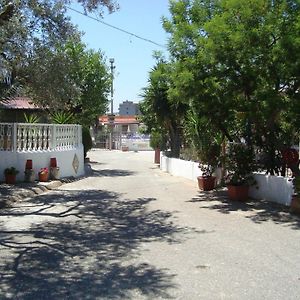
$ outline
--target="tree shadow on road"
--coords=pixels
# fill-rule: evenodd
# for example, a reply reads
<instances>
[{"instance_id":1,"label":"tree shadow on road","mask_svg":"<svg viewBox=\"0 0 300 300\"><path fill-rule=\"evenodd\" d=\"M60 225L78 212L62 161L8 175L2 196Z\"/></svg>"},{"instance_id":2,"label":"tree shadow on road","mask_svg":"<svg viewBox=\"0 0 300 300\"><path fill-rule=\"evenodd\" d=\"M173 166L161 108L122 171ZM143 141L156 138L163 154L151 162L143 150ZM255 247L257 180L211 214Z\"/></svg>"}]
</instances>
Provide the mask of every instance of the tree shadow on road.
<instances>
[{"instance_id":1,"label":"tree shadow on road","mask_svg":"<svg viewBox=\"0 0 300 300\"><path fill-rule=\"evenodd\" d=\"M170 243L179 242L189 230L174 225L170 219L171 214L160 210L152 211L148 210L147 205L155 198L122 199L119 194L101 190L91 191L69 191L63 194L58 193L39 196L31 200L28 206L1 211L0 236L0 289L8 298L17 299L108 299L135 298L136 294L151 298L171 298L169 291L177 287L173 282L175 274L171 274L168 269L159 269L148 263L135 262L141 253L145 244L154 241L164 241ZM17 228L8 229L5 222L14 218L20 222L20 218L27 218L27 222L32 219L31 225L24 229Z\"/></svg>"},{"instance_id":2,"label":"tree shadow on road","mask_svg":"<svg viewBox=\"0 0 300 300\"><path fill-rule=\"evenodd\" d=\"M131 176L135 174L136 173L128 170L116 169L108 169L98 170L92 169L91 172L91 176L94 177L116 177Z\"/></svg>"},{"instance_id":3,"label":"tree shadow on road","mask_svg":"<svg viewBox=\"0 0 300 300\"><path fill-rule=\"evenodd\" d=\"M187 202L201 203L201 208L203 208L217 211L223 214L229 214L235 212L243 212L245 218L248 218L254 222L259 224L263 222L272 221L277 224L281 224L287 226L289 226L293 229L300 229L300 217L290 214L289 208L275 203L269 202L265 200L257 200L249 198L247 202L230 201L228 198L226 189L217 190L206 192L200 192L197 196Z\"/></svg>"}]
</instances>

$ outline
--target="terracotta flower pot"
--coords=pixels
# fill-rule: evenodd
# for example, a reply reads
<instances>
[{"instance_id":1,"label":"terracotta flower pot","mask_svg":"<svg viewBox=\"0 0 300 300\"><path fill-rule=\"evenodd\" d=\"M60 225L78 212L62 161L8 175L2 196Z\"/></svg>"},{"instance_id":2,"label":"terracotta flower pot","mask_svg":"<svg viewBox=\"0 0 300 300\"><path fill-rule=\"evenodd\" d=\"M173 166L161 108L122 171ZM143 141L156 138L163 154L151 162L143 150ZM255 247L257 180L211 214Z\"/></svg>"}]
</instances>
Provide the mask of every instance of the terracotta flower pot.
<instances>
[{"instance_id":1,"label":"terracotta flower pot","mask_svg":"<svg viewBox=\"0 0 300 300\"><path fill-rule=\"evenodd\" d=\"M57 167L57 161L55 157L54 158L50 158L50 167L55 168Z\"/></svg>"},{"instance_id":2,"label":"terracotta flower pot","mask_svg":"<svg viewBox=\"0 0 300 300\"><path fill-rule=\"evenodd\" d=\"M245 185L236 186L230 185L227 186L228 190L228 196L230 200L237 201L246 201L248 198L249 186Z\"/></svg>"},{"instance_id":3,"label":"terracotta flower pot","mask_svg":"<svg viewBox=\"0 0 300 300\"><path fill-rule=\"evenodd\" d=\"M60 171L59 167L50 167L50 178L56 180L58 180L60 177Z\"/></svg>"},{"instance_id":4,"label":"terracotta flower pot","mask_svg":"<svg viewBox=\"0 0 300 300\"><path fill-rule=\"evenodd\" d=\"M34 170L30 169L26 169L24 173L24 181L27 182L34 182L35 180L35 174Z\"/></svg>"},{"instance_id":5,"label":"terracotta flower pot","mask_svg":"<svg viewBox=\"0 0 300 300\"><path fill-rule=\"evenodd\" d=\"M197 177L199 189L203 190L204 191L209 191L214 189L215 188L215 184L216 178L215 176L203 177L204 176L199 176Z\"/></svg>"},{"instance_id":6,"label":"terracotta flower pot","mask_svg":"<svg viewBox=\"0 0 300 300\"><path fill-rule=\"evenodd\" d=\"M160 149L158 148L156 148L155 151L154 163L156 164L160 164Z\"/></svg>"},{"instance_id":7,"label":"terracotta flower pot","mask_svg":"<svg viewBox=\"0 0 300 300\"><path fill-rule=\"evenodd\" d=\"M291 213L300 214L300 197L297 195L293 195L292 198L290 206L290 211Z\"/></svg>"},{"instance_id":8,"label":"terracotta flower pot","mask_svg":"<svg viewBox=\"0 0 300 300\"><path fill-rule=\"evenodd\" d=\"M26 168L26 170L30 169L31 170L33 166L31 158L30 160L29 158L26 162L25 170Z\"/></svg>"},{"instance_id":9,"label":"terracotta flower pot","mask_svg":"<svg viewBox=\"0 0 300 300\"><path fill-rule=\"evenodd\" d=\"M38 174L39 178L39 181L42 182L47 182L48 181L49 173L45 172L41 173Z\"/></svg>"},{"instance_id":10,"label":"terracotta flower pot","mask_svg":"<svg viewBox=\"0 0 300 300\"><path fill-rule=\"evenodd\" d=\"M12 174L6 174L5 177L5 182L8 184L15 184L16 182L16 175Z\"/></svg>"}]
</instances>

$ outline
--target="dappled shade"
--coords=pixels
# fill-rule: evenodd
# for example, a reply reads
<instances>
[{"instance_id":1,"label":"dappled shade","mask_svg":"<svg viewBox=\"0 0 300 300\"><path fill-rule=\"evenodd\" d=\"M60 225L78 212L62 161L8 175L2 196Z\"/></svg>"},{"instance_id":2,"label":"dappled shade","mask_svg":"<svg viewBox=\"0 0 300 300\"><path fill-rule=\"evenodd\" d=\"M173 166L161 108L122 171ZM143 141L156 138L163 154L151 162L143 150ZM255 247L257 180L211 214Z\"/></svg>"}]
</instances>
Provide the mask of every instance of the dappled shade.
<instances>
[{"instance_id":1,"label":"dappled shade","mask_svg":"<svg viewBox=\"0 0 300 300\"><path fill-rule=\"evenodd\" d=\"M176 243L181 241L189 230L176 226L169 220L171 214L159 210L147 211L147 205L155 198L140 198L135 200L121 199L120 194L99 190L91 191L68 191L62 195L56 192L56 197L49 195L40 196L23 205L21 209L17 208L0 211L1 220L5 218L43 217L47 218L47 222L43 223L34 222L29 228L11 230L7 230L4 221L0 223L0 252L1 260L0 269L1 275L0 290L12 298L25 299L93 299L97 297L115 298L134 297L134 293L138 292L151 298L159 296L163 298L169 298L168 290L176 286L171 282L175 275L170 273L168 269L160 269L148 263L134 262L128 260L137 257L137 249L141 243L156 241L165 241L171 243ZM55 211L52 209L56 206L60 206Z\"/></svg>"}]
</instances>

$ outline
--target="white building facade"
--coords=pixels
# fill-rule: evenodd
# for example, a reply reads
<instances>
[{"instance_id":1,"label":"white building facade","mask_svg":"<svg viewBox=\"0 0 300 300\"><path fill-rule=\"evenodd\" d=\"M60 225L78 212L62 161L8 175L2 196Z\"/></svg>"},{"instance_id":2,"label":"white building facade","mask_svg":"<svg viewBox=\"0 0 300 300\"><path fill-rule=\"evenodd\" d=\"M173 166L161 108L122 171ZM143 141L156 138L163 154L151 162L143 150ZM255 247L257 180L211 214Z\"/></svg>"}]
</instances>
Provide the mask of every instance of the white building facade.
<instances>
[{"instance_id":1,"label":"white building facade","mask_svg":"<svg viewBox=\"0 0 300 300\"><path fill-rule=\"evenodd\" d=\"M139 107L138 103L135 103L127 100L120 104L119 105L119 115L122 116L128 116L128 115L132 116L139 115L140 113Z\"/></svg>"}]
</instances>

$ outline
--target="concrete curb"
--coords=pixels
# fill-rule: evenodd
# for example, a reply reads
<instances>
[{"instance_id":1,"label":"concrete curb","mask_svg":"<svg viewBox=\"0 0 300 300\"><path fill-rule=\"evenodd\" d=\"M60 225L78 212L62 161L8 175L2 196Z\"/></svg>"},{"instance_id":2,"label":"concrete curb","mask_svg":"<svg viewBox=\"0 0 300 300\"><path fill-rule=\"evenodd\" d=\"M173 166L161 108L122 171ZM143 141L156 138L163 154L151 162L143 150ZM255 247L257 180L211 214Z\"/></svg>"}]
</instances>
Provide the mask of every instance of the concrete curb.
<instances>
[{"instance_id":1,"label":"concrete curb","mask_svg":"<svg viewBox=\"0 0 300 300\"><path fill-rule=\"evenodd\" d=\"M57 180L55 181L45 182L23 183L17 183L16 185L0 184L0 195L1 193L0 202L0 208L9 207L15 202L23 200L27 198L36 196L51 190L55 189L63 184L61 181Z\"/></svg>"},{"instance_id":2,"label":"concrete curb","mask_svg":"<svg viewBox=\"0 0 300 300\"><path fill-rule=\"evenodd\" d=\"M3 183L0 184L0 208L10 207L14 202L21 201L27 198L34 197L41 194L51 190L55 189L64 184L76 181L81 179L92 174L92 170L90 164L87 162L84 167L85 169L85 175L77 178L71 177L66 177L59 180L52 181L46 182L38 182L30 183L20 182L14 185L11 185Z\"/></svg>"}]
</instances>

